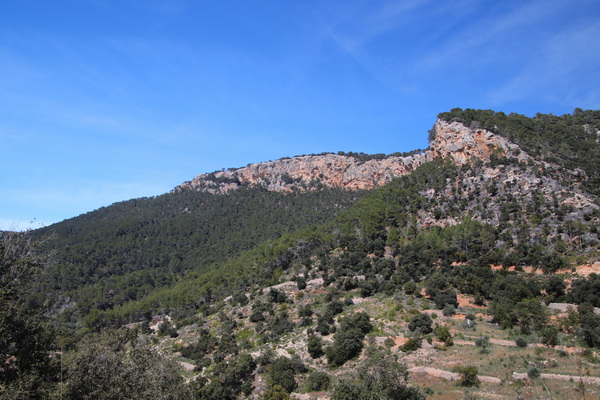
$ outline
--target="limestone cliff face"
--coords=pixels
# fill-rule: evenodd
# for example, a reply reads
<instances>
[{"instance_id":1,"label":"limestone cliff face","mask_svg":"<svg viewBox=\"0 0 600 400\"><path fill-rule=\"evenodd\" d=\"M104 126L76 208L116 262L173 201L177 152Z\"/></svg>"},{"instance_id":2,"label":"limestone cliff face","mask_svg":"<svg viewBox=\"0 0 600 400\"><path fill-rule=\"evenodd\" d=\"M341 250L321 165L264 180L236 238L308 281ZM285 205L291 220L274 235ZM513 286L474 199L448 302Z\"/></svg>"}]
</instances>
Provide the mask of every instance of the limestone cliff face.
<instances>
[{"instance_id":1,"label":"limestone cliff face","mask_svg":"<svg viewBox=\"0 0 600 400\"><path fill-rule=\"evenodd\" d=\"M438 120L435 125L435 134L429 149L422 153L404 157L392 157L365 161L349 156L330 154L301 156L262 163L252 164L242 168L199 175L191 181L181 184L176 190L190 189L215 193L224 193L242 186L259 185L274 191L288 191L313 187L317 184L354 190L361 189L370 189L384 185L396 177L406 175L422 164L436 158L447 157L460 165L468 162L475 157L488 162L494 150L503 155L508 153L522 160L529 158L519 147L504 138L486 130L467 127L460 123Z\"/></svg>"},{"instance_id":2,"label":"limestone cliff face","mask_svg":"<svg viewBox=\"0 0 600 400\"><path fill-rule=\"evenodd\" d=\"M434 126L435 136L430 145L430 157L434 158L443 157L449 157L456 163L460 165L467 163L473 158L478 158L484 161L489 161L494 150L503 156L509 154L521 161L529 160L529 156L525 153L515 144L503 137L486 130L468 127L458 122L449 123L439 119Z\"/></svg>"}]
</instances>

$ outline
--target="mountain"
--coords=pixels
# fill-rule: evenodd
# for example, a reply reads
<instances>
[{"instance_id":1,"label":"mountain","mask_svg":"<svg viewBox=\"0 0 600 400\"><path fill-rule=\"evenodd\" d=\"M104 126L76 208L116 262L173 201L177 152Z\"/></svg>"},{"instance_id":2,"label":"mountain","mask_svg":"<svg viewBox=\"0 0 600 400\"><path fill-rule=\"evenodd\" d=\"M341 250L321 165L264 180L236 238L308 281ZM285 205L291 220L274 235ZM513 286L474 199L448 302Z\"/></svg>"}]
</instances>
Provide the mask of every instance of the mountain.
<instances>
[{"instance_id":1,"label":"mountain","mask_svg":"<svg viewBox=\"0 0 600 400\"><path fill-rule=\"evenodd\" d=\"M599 235L600 111L576 109L573 114L560 116L538 114L533 118L487 110L455 109L440 114L429 134L430 148L405 154L375 155L335 153L294 157L201 175L163 195L118 203L31 233L32 240L53 234L55 238L42 244L43 252L54 254L55 264L39 275L27 292L25 310L43 309L62 330L62 345L73 348L72 371L83 370L93 351L108 351L110 340L131 341L102 331L132 324L126 334L162 353L196 368L187 386L199 398L237 398L245 394L253 398L283 398L293 391L317 392L320 387L337 399L368 398L366 393L405 393L403 398L442 398L454 389L445 382L462 376L465 385L478 383L477 370L484 375L483 396L514 396L512 375L530 361L532 378L542 370L575 375L582 361L594 377L594 349L600 348L600 319L593 310L600 305L600 276L586 272L600 272ZM69 389L95 386L87 377L70 372ZM448 377L433 390L423 377L427 372ZM111 352L121 357L116 365L128 365L131 352L125 348ZM558 302L571 304L574 309L550 316ZM476 337L482 352L492 358L468 352ZM568 345L567 356L554 354L557 342ZM416 381L409 382L399 361L408 366ZM527 347L527 343L547 345L546 353ZM571 389L554 385L551 389L568 396ZM498 371L491 367L493 358L504 360ZM589 361L567 357L572 351ZM380 377L375 385L366 370ZM597 394L599 390L586 386L587 394Z\"/></svg>"},{"instance_id":2,"label":"mountain","mask_svg":"<svg viewBox=\"0 0 600 400\"><path fill-rule=\"evenodd\" d=\"M506 139L489 131L481 129L473 129L457 122L450 123L439 119L433 129L435 133L428 150L411 152L406 155L374 156L361 155L328 154L301 156L274 161L249 165L246 167L200 175L190 181L178 186L176 191L193 190L221 194L247 186L260 186L272 191L288 191L314 189L318 185L328 187L337 187L351 190L364 189L369 190L385 185L395 178L409 174L422 164L438 158L448 157L458 164L464 164L474 157L489 161L493 148L504 154L513 151L521 160L527 157L517 146Z\"/></svg>"}]
</instances>

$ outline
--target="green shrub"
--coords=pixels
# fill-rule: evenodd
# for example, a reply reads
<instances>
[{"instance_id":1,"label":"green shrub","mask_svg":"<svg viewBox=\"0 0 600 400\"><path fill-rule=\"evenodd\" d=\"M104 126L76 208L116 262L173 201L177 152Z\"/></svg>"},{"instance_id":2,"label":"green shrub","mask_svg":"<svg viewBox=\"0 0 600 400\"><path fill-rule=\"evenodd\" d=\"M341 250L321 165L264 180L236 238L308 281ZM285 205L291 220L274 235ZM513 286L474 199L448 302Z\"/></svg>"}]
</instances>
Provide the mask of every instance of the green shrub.
<instances>
[{"instance_id":1,"label":"green shrub","mask_svg":"<svg viewBox=\"0 0 600 400\"><path fill-rule=\"evenodd\" d=\"M477 387L481 384L477 376L478 375L478 371L477 367L473 366L460 366L455 369L461 376L459 383L461 386L470 387L474 386Z\"/></svg>"},{"instance_id":2,"label":"green shrub","mask_svg":"<svg viewBox=\"0 0 600 400\"><path fill-rule=\"evenodd\" d=\"M413 317L410 322L408 327L410 331L414 331L418 330L424 334L428 334L433 331L432 324L432 320L429 315L425 313L421 313Z\"/></svg>"},{"instance_id":3,"label":"green shrub","mask_svg":"<svg viewBox=\"0 0 600 400\"><path fill-rule=\"evenodd\" d=\"M315 371L310 374L307 379L305 388L307 392L318 391L324 391L329 389L330 381L329 375L323 372L319 371Z\"/></svg>"},{"instance_id":4,"label":"green shrub","mask_svg":"<svg viewBox=\"0 0 600 400\"><path fill-rule=\"evenodd\" d=\"M527 340L523 337L520 337L516 338L515 342L517 346L523 348L527 347Z\"/></svg>"},{"instance_id":5,"label":"green shrub","mask_svg":"<svg viewBox=\"0 0 600 400\"><path fill-rule=\"evenodd\" d=\"M530 379L535 379L539 378L541 374L539 369L537 367L533 367L528 370L527 374Z\"/></svg>"},{"instance_id":6,"label":"green shrub","mask_svg":"<svg viewBox=\"0 0 600 400\"><path fill-rule=\"evenodd\" d=\"M308 339L307 345L307 349L310 355L313 359L319 358L323 355L324 355L323 347L323 343L322 339L318 336L311 334Z\"/></svg>"}]
</instances>

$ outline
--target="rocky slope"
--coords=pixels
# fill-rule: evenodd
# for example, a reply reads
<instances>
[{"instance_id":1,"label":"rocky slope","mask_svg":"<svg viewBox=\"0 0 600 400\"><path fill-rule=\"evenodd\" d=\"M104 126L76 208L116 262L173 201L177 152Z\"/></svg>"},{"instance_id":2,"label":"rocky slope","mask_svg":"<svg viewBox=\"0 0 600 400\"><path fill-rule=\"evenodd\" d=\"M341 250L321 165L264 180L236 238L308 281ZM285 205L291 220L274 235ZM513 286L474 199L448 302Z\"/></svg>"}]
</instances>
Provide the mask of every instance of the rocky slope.
<instances>
[{"instance_id":1,"label":"rocky slope","mask_svg":"<svg viewBox=\"0 0 600 400\"><path fill-rule=\"evenodd\" d=\"M331 154L301 156L262 163L252 164L242 168L199 175L191 181L185 182L174 190L188 189L216 193L222 193L250 185L259 185L274 191L290 191L296 189L304 189L317 183L327 186L340 187L351 190L376 188L390 182L393 178L409 174L420 165L436 158L450 157L456 164L461 165L475 157L488 162L495 150L500 156L508 153L522 161L529 158L518 146L504 138L484 129L475 129L456 122L436 121L429 149L422 153L404 157L390 157L365 161L350 156Z\"/></svg>"}]
</instances>

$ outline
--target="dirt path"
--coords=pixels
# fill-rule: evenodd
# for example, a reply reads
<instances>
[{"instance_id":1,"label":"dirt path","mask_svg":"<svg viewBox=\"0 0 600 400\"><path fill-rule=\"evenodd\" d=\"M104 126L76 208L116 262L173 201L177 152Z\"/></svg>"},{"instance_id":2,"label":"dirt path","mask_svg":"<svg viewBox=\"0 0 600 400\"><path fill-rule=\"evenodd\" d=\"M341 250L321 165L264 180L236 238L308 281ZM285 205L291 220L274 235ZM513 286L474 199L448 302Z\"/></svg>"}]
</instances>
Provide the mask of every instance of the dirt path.
<instances>
[{"instance_id":1,"label":"dirt path","mask_svg":"<svg viewBox=\"0 0 600 400\"><path fill-rule=\"evenodd\" d=\"M569 381L578 382L582 382L585 384L593 384L600 385L600 378L596 377L580 376L565 375L553 374L541 373L540 376L541 379L556 380ZM518 380L528 380L529 378L527 373L521 373L513 372L512 378Z\"/></svg>"},{"instance_id":2,"label":"dirt path","mask_svg":"<svg viewBox=\"0 0 600 400\"><path fill-rule=\"evenodd\" d=\"M424 367L420 366L411 368L408 371L412 373L425 373L429 375L437 377L451 381L455 381L460 378L460 374L435 368L429 367ZM481 382L496 384L501 384L501 379L495 377L487 376L483 376L479 375L478 378Z\"/></svg>"}]
</instances>

